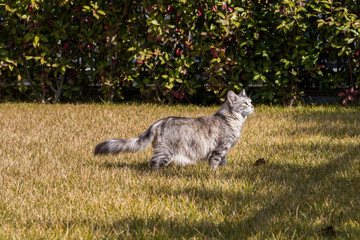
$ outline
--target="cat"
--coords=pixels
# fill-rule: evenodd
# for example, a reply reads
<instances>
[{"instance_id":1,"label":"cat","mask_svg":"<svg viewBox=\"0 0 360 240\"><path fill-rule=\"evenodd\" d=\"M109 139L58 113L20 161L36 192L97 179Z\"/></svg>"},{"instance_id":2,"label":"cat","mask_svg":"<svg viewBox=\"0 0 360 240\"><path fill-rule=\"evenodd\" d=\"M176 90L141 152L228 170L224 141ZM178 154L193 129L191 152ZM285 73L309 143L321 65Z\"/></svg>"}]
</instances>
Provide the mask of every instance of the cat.
<instances>
[{"instance_id":1,"label":"cat","mask_svg":"<svg viewBox=\"0 0 360 240\"><path fill-rule=\"evenodd\" d=\"M248 97L243 89L238 96L231 89L227 95L226 101L216 113L212 115L196 118L170 117L159 120L153 124L143 133L139 137L130 139L111 139L98 144L95 148L94 155L111 154L117 154L121 152L134 152L142 150L146 148L152 143L153 149L153 154L150 163L154 170L173 162L180 165L193 164L201 160L208 160L211 168L215 169L220 165L226 165L226 155L230 148L235 145L241 134L242 127L248 115L254 112L254 108L249 97Z\"/></svg>"}]
</instances>

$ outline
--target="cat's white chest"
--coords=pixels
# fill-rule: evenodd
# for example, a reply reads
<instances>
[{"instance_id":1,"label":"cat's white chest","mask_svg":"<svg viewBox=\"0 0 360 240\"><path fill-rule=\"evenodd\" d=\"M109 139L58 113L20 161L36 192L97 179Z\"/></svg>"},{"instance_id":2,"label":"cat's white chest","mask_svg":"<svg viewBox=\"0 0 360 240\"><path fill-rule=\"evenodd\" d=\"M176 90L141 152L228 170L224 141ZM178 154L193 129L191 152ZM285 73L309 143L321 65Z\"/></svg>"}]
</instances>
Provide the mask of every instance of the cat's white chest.
<instances>
[{"instance_id":1,"label":"cat's white chest","mask_svg":"<svg viewBox=\"0 0 360 240\"><path fill-rule=\"evenodd\" d=\"M193 164L196 163L187 157L183 155L179 154L178 154L174 156L173 159L173 160L176 164L184 166L183 165Z\"/></svg>"}]
</instances>

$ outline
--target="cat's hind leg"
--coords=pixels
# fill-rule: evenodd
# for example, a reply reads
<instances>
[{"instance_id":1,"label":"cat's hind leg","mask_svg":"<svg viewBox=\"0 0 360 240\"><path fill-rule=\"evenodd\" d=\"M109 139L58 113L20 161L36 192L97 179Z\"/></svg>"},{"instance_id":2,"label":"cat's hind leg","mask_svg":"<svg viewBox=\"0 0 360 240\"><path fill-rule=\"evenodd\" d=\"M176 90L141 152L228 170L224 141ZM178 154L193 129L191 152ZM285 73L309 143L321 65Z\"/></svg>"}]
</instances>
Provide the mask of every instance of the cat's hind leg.
<instances>
[{"instance_id":1,"label":"cat's hind leg","mask_svg":"<svg viewBox=\"0 0 360 240\"><path fill-rule=\"evenodd\" d=\"M154 153L151 159L150 164L153 169L156 170L171 163L173 159L173 153L167 148L155 148L154 151Z\"/></svg>"}]
</instances>

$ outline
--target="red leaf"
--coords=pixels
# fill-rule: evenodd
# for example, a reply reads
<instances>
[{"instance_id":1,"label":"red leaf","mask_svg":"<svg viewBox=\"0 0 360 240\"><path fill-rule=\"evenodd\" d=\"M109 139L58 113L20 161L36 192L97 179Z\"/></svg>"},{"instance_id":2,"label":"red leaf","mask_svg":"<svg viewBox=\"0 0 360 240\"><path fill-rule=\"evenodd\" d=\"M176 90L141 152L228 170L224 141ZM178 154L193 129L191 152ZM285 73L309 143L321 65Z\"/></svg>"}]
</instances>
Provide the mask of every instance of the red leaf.
<instances>
[{"instance_id":1,"label":"red leaf","mask_svg":"<svg viewBox=\"0 0 360 240\"><path fill-rule=\"evenodd\" d=\"M340 92L339 94L338 92L338 96L342 97L346 95L345 94L344 92Z\"/></svg>"},{"instance_id":2,"label":"red leaf","mask_svg":"<svg viewBox=\"0 0 360 240\"><path fill-rule=\"evenodd\" d=\"M212 8L214 12L217 12L217 10L215 6L213 4Z\"/></svg>"},{"instance_id":3,"label":"red leaf","mask_svg":"<svg viewBox=\"0 0 360 240\"><path fill-rule=\"evenodd\" d=\"M353 96L356 96L359 92L359 90L356 90L353 92Z\"/></svg>"},{"instance_id":4,"label":"red leaf","mask_svg":"<svg viewBox=\"0 0 360 240\"><path fill-rule=\"evenodd\" d=\"M349 101L354 102L354 97L350 95L348 95L347 98Z\"/></svg>"},{"instance_id":5,"label":"red leaf","mask_svg":"<svg viewBox=\"0 0 360 240\"><path fill-rule=\"evenodd\" d=\"M177 98L179 98L179 94L177 92L173 91L172 90L172 94Z\"/></svg>"},{"instance_id":6,"label":"red leaf","mask_svg":"<svg viewBox=\"0 0 360 240\"><path fill-rule=\"evenodd\" d=\"M342 102L343 106L344 105L346 104L348 100L345 98Z\"/></svg>"},{"instance_id":7,"label":"red leaf","mask_svg":"<svg viewBox=\"0 0 360 240\"><path fill-rule=\"evenodd\" d=\"M50 26L53 27L54 25L54 24L51 19L47 19L49 20L47 21Z\"/></svg>"},{"instance_id":8,"label":"red leaf","mask_svg":"<svg viewBox=\"0 0 360 240\"><path fill-rule=\"evenodd\" d=\"M245 80L246 79L246 75L245 72L242 72L241 77L241 79Z\"/></svg>"},{"instance_id":9,"label":"red leaf","mask_svg":"<svg viewBox=\"0 0 360 240\"><path fill-rule=\"evenodd\" d=\"M203 15L202 14L201 10L200 9L197 11L198 15L199 16Z\"/></svg>"},{"instance_id":10,"label":"red leaf","mask_svg":"<svg viewBox=\"0 0 360 240\"><path fill-rule=\"evenodd\" d=\"M66 51L68 47L69 43L68 45L68 42L65 42L64 47L65 52Z\"/></svg>"},{"instance_id":11,"label":"red leaf","mask_svg":"<svg viewBox=\"0 0 360 240\"><path fill-rule=\"evenodd\" d=\"M154 7L150 5L147 7L147 12L148 10L149 14Z\"/></svg>"}]
</instances>

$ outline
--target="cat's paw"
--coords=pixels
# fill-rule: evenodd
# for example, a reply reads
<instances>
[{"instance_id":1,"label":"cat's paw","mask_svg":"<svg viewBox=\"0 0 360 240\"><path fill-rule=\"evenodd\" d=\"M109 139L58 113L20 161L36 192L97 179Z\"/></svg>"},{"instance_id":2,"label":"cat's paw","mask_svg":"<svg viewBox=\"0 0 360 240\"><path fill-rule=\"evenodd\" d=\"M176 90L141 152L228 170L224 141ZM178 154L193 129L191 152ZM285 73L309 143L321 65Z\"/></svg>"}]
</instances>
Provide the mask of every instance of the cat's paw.
<instances>
[{"instance_id":1,"label":"cat's paw","mask_svg":"<svg viewBox=\"0 0 360 240\"><path fill-rule=\"evenodd\" d=\"M161 168L161 166L158 162L154 161L152 161L151 160L150 165L153 170L157 170Z\"/></svg>"},{"instance_id":2,"label":"cat's paw","mask_svg":"<svg viewBox=\"0 0 360 240\"><path fill-rule=\"evenodd\" d=\"M226 164L226 159L222 159L219 164L219 166L225 166Z\"/></svg>"}]
</instances>

